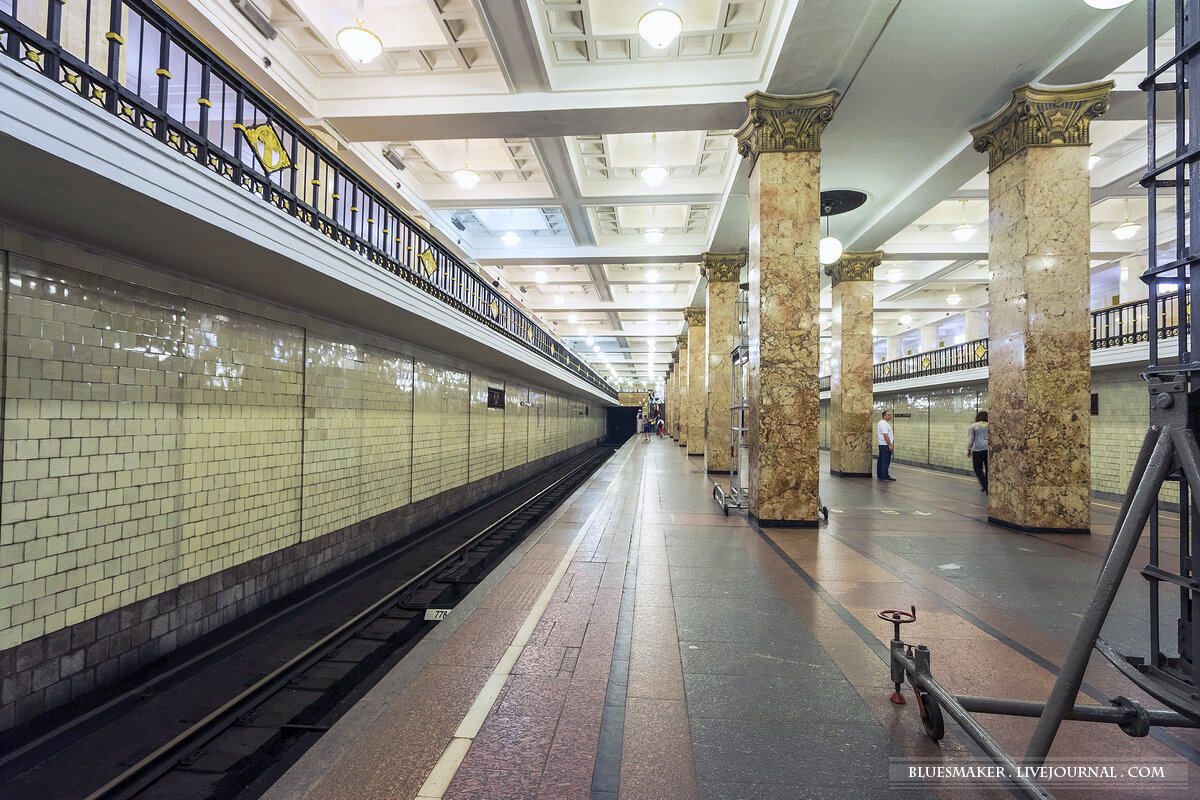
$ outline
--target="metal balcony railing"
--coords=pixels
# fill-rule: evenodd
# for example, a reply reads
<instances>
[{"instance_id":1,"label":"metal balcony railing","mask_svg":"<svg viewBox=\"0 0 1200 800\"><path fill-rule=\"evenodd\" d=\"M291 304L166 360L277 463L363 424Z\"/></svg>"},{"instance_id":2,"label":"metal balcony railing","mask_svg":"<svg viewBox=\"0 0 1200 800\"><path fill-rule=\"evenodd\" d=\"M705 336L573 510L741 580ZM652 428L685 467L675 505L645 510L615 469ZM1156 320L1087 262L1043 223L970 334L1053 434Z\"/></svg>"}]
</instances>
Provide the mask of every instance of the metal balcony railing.
<instances>
[{"instance_id":1,"label":"metal balcony railing","mask_svg":"<svg viewBox=\"0 0 1200 800\"><path fill-rule=\"evenodd\" d=\"M984 338L948 347L873 364L873 379L875 384L904 379L924 377L988 365L988 339ZM1091 346L1093 350L1110 348L1147 341L1149 328L1149 300L1140 300L1091 312ZM1158 339L1170 339L1178 335L1179 298L1177 293L1158 297L1155 301L1156 327ZM820 376L819 381L820 391L830 391L830 376Z\"/></svg>"},{"instance_id":2,"label":"metal balcony railing","mask_svg":"<svg viewBox=\"0 0 1200 800\"><path fill-rule=\"evenodd\" d=\"M290 115L150 0L91 0L65 3L51 0L0 0L0 53L97 106L254 196L447 304L573 372L615 399L617 391L580 359L527 316L339 158Z\"/></svg>"}]
</instances>

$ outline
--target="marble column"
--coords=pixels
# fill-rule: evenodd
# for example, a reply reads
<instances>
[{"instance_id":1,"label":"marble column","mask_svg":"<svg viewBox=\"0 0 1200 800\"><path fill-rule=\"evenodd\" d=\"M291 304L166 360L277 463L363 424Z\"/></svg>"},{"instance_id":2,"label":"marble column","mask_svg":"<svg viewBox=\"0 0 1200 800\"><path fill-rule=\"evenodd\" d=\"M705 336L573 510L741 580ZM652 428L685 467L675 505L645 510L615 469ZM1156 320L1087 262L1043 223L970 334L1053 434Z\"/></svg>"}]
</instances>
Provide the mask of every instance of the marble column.
<instances>
[{"instance_id":1,"label":"marble column","mask_svg":"<svg viewBox=\"0 0 1200 800\"><path fill-rule=\"evenodd\" d=\"M837 93L831 90L802 96L780 97L757 92L748 95L749 117L736 133L739 153L750 160L748 334L748 433L749 443L748 498L749 514L765 526L817 527L819 515L819 353L820 267L818 255L820 232L820 134L833 115Z\"/></svg>"},{"instance_id":2,"label":"marble column","mask_svg":"<svg viewBox=\"0 0 1200 800\"><path fill-rule=\"evenodd\" d=\"M671 421L675 414L674 401L674 362L669 367L666 374L664 382L664 405L665 409L663 417L665 421L665 429L670 435L671 431Z\"/></svg>"},{"instance_id":3,"label":"marble column","mask_svg":"<svg viewBox=\"0 0 1200 800\"><path fill-rule=\"evenodd\" d=\"M980 339L987 338L988 334L987 329L986 309L971 309L964 313L965 336L967 341L974 341Z\"/></svg>"},{"instance_id":4,"label":"marble column","mask_svg":"<svg viewBox=\"0 0 1200 800\"><path fill-rule=\"evenodd\" d=\"M687 422L687 410L689 382L689 366L688 337L685 333L676 336L677 350L679 361L677 403L679 411L675 418L676 440L680 446L686 446L688 433Z\"/></svg>"},{"instance_id":5,"label":"marble column","mask_svg":"<svg viewBox=\"0 0 1200 800\"><path fill-rule=\"evenodd\" d=\"M988 122L972 130L975 150L989 154L989 266L992 271L989 300L989 522L1027 532L1089 533L1090 520L1090 316L1089 312L1090 184L1087 166L1091 119L1107 110L1112 81L1072 87L1022 87L1014 91L1011 103Z\"/></svg>"},{"instance_id":6,"label":"marble column","mask_svg":"<svg viewBox=\"0 0 1200 800\"><path fill-rule=\"evenodd\" d=\"M1147 268L1149 258L1143 254L1124 257L1120 261L1119 303L1123 304L1148 299L1148 285L1140 279Z\"/></svg>"},{"instance_id":7,"label":"marble column","mask_svg":"<svg viewBox=\"0 0 1200 800\"><path fill-rule=\"evenodd\" d=\"M688 455L705 455L707 397L706 342L705 325L706 315L704 309L685 309L685 315L687 326L688 348L688 395L686 415L688 430L686 439Z\"/></svg>"},{"instance_id":8,"label":"marble column","mask_svg":"<svg viewBox=\"0 0 1200 800\"><path fill-rule=\"evenodd\" d=\"M890 336L887 341L887 360L893 360L901 358L904 355L901 336Z\"/></svg>"},{"instance_id":9,"label":"marble column","mask_svg":"<svg viewBox=\"0 0 1200 800\"><path fill-rule=\"evenodd\" d=\"M882 251L855 253L847 252L835 263L826 267L824 272L832 278L832 303L831 314L832 334L830 400L830 474L852 477L870 477L872 473L873 347L874 270L882 261Z\"/></svg>"},{"instance_id":10,"label":"marble column","mask_svg":"<svg viewBox=\"0 0 1200 800\"><path fill-rule=\"evenodd\" d=\"M928 352L939 348L938 323L922 326L920 330L920 352Z\"/></svg>"},{"instance_id":11,"label":"marble column","mask_svg":"<svg viewBox=\"0 0 1200 800\"><path fill-rule=\"evenodd\" d=\"M732 367L731 354L738 341L737 299L740 273L748 258L745 253L720 254L716 253L703 253L702 258L702 273L708 282L706 303L707 309L706 339L707 361L707 407L706 466L707 472L728 472L730 468L732 439L730 407L732 400Z\"/></svg>"}]
</instances>

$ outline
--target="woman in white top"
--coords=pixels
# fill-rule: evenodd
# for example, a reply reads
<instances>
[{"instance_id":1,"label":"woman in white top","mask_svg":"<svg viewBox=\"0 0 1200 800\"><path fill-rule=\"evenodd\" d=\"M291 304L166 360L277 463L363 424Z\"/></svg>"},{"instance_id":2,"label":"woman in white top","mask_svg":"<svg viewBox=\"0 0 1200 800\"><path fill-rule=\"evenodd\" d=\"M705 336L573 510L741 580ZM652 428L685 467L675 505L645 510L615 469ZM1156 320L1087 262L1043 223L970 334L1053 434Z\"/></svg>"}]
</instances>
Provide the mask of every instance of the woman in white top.
<instances>
[{"instance_id":1,"label":"woman in white top","mask_svg":"<svg viewBox=\"0 0 1200 800\"><path fill-rule=\"evenodd\" d=\"M980 411L976 414L975 421L968 429L968 444L967 453L972 460L974 472L981 485L981 491L986 493L988 489L988 412Z\"/></svg>"}]
</instances>

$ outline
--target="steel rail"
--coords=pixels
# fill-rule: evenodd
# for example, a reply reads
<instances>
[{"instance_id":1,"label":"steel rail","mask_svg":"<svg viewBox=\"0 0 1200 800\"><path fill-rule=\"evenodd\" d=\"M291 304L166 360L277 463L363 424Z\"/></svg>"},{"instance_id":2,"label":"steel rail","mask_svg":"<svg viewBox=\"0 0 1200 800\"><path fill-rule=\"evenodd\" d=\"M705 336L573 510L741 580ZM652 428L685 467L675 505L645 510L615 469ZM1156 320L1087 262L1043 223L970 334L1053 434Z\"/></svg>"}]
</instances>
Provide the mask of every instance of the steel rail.
<instances>
[{"instance_id":1,"label":"steel rail","mask_svg":"<svg viewBox=\"0 0 1200 800\"><path fill-rule=\"evenodd\" d=\"M85 800L114 800L133 797L173 769L186 754L208 743L240 718L287 686L292 677L309 669L327 654L380 617L412 586L435 575L463 551L469 549L530 506L605 456L602 452L592 457L549 485L412 578L394 589L378 601L190 727L88 796Z\"/></svg>"}]
</instances>

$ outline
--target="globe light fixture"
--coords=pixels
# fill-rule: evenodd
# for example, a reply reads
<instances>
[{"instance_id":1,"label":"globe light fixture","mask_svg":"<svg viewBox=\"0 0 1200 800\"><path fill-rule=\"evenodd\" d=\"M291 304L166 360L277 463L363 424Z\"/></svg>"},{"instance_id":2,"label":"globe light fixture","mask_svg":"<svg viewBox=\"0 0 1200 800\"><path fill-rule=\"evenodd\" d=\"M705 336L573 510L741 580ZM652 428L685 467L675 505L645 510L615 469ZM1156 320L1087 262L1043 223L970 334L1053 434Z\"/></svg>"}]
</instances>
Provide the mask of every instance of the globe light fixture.
<instances>
[{"instance_id":1,"label":"globe light fixture","mask_svg":"<svg viewBox=\"0 0 1200 800\"><path fill-rule=\"evenodd\" d=\"M520 243L521 237L513 231L509 231L504 234L501 237L502 242L508 247L515 247Z\"/></svg>"},{"instance_id":2,"label":"globe light fixture","mask_svg":"<svg viewBox=\"0 0 1200 800\"><path fill-rule=\"evenodd\" d=\"M843 245L838 239L829 234L829 217L833 209L833 205L825 204L821 208L822 215L825 219L826 235L819 241L818 250L819 262L824 265L831 265L840 258L843 252Z\"/></svg>"},{"instance_id":3,"label":"globe light fixture","mask_svg":"<svg viewBox=\"0 0 1200 800\"><path fill-rule=\"evenodd\" d=\"M907 325L911 323L913 318L910 314L903 314L900 318L900 323L903 325Z\"/></svg>"},{"instance_id":4,"label":"globe light fixture","mask_svg":"<svg viewBox=\"0 0 1200 800\"><path fill-rule=\"evenodd\" d=\"M897 268L893 268L887 271L886 277L889 283L897 283L903 279L903 272Z\"/></svg>"},{"instance_id":5,"label":"globe light fixture","mask_svg":"<svg viewBox=\"0 0 1200 800\"><path fill-rule=\"evenodd\" d=\"M534 281L538 284L544 284L547 282L548 278L547 274L543 271L537 271L534 276Z\"/></svg>"},{"instance_id":6,"label":"globe light fixture","mask_svg":"<svg viewBox=\"0 0 1200 800\"><path fill-rule=\"evenodd\" d=\"M682 30L682 20L679 15L672 11L662 8L663 3L659 2L659 7L648 12L639 19L637 27L639 35L654 49L663 49L669 46L680 34Z\"/></svg>"},{"instance_id":7,"label":"globe light fixture","mask_svg":"<svg viewBox=\"0 0 1200 800\"><path fill-rule=\"evenodd\" d=\"M640 171L640 175L645 182L651 187L658 187L662 185L668 176L668 171L657 164L657 133L652 133L651 154L651 160L649 166Z\"/></svg>"},{"instance_id":8,"label":"globe light fixture","mask_svg":"<svg viewBox=\"0 0 1200 800\"><path fill-rule=\"evenodd\" d=\"M832 264L840 258L843 252L843 246L838 238L831 236L826 236L819 241L819 259L821 264L827 265Z\"/></svg>"},{"instance_id":9,"label":"globe light fixture","mask_svg":"<svg viewBox=\"0 0 1200 800\"><path fill-rule=\"evenodd\" d=\"M1101 160L1101 156L1093 153L1088 155L1087 166L1090 172Z\"/></svg>"},{"instance_id":10,"label":"globe light fixture","mask_svg":"<svg viewBox=\"0 0 1200 800\"><path fill-rule=\"evenodd\" d=\"M961 297L952 287L952 292L946 297L946 301L949 305L954 306L961 302Z\"/></svg>"},{"instance_id":11,"label":"globe light fixture","mask_svg":"<svg viewBox=\"0 0 1200 800\"><path fill-rule=\"evenodd\" d=\"M578 320L578 314L570 313L567 318L567 322L572 325L577 324Z\"/></svg>"},{"instance_id":12,"label":"globe light fixture","mask_svg":"<svg viewBox=\"0 0 1200 800\"><path fill-rule=\"evenodd\" d=\"M600 347L597 345L596 345L592 347L593 351L598 353L600 351Z\"/></svg>"},{"instance_id":13,"label":"globe light fixture","mask_svg":"<svg viewBox=\"0 0 1200 800\"><path fill-rule=\"evenodd\" d=\"M464 164L463 168L453 171L452 176L457 185L464 190L471 190L479 183L480 179L479 174L469 168L469 139L464 140Z\"/></svg>"},{"instance_id":14,"label":"globe light fixture","mask_svg":"<svg viewBox=\"0 0 1200 800\"><path fill-rule=\"evenodd\" d=\"M952 238L959 242L966 242L973 238L976 232L976 227L968 223L965 218L966 204L966 200L961 200L962 210L961 224L951 231Z\"/></svg>"},{"instance_id":15,"label":"globe light fixture","mask_svg":"<svg viewBox=\"0 0 1200 800\"><path fill-rule=\"evenodd\" d=\"M1117 8L1128 4L1131 0L1084 0L1085 3L1091 7L1102 10L1108 10Z\"/></svg>"},{"instance_id":16,"label":"globe light fixture","mask_svg":"<svg viewBox=\"0 0 1200 800\"><path fill-rule=\"evenodd\" d=\"M365 19L364 10L365 0L359 0L355 26L343 28L336 35L337 44L351 60L361 64L365 64L373 60L383 52L383 43L376 34L365 28Z\"/></svg>"},{"instance_id":17,"label":"globe light fixture","mask_svg":"<svg viewBox=\"0 0 1200 800\"><path fill-rule=\"evenodd\" d=\"M664 231L660 228L654 227L646 230L643 233L644 238L651 244L657 244L662 241L665 235Z\"/></svg>"}]
</instances>

